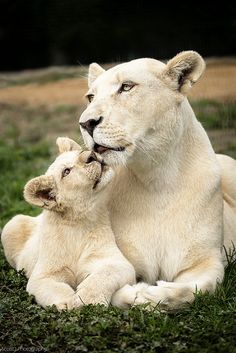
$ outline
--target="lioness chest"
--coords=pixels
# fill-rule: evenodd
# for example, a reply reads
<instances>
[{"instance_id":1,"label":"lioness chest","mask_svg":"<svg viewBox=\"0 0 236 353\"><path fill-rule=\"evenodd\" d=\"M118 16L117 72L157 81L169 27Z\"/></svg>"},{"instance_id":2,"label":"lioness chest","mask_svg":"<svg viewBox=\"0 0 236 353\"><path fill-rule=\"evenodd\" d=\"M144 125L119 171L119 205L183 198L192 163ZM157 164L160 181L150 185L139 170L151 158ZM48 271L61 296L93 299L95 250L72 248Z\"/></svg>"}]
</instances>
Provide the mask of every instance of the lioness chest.
<instances>
[{"instance_id":1,"label":"lioness chest","mask_svg":"<svg viewBox=\"0 0 236 353\"><path fill-rule=\"evenodd\" d=\"M155 283L156 280L161 279L171 281L179 271L184 253L183 249L186 248L180 238L174 236L179 232L176 228L176 222L170 219L171 216L175 217L159 207L160 201L157 194L144 189L133 179L124 174L117 178L118 182L114 185L111 203L111 218L112 226L118 246L122 252L135 268L136 274L138 280L144 280L150 283ZM182 251L178 251L181 247Z\"/></svg>"}]
</instances>

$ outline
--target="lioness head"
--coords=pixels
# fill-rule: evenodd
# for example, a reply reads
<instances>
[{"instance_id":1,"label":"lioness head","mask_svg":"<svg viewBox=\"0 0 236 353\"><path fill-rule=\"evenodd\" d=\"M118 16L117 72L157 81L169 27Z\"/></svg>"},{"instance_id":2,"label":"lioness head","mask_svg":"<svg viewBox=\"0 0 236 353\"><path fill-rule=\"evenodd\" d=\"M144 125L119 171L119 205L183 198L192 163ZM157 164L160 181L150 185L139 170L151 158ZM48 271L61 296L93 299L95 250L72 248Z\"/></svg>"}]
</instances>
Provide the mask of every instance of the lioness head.
<instances>
[{"instance_id":1,"label":"lioness head","mask_svg":"<svg viewBox=\"0 0 236 353\"><path fill-rule=\"evenodd\" d=\"M29 181L24 188L24 196L27 202L53 211L62 212L71 211L76 215L81 212L85 212L98 205L103 197L103 191L105 186L109 183L113 176L113 170L104 163L102 157L98 154L92 151L82 151L81 147L75 142L68 138L58 138L57 143L60 154L48 169L46 173Z\"/></svg>"},{"instance_id":2,"label":"lioness head","mask_svg":"<svg viewBox=\"0 0 236 353\"><path fill-rule=\"evenodd\" d=\"M153 59L139 59L118 65L106 71L94 63L90 65L88 80L89 89L87 93L88 106L80 118L80 127L85 142L89 148L103 155L104 160L109 164L117 164L126 163L129 158L136 151L145 149L148 154L148 146L154 143L162 143L178 134L172 132L181 128L181 122L177 115L191 86L198 80L205 68L205 64L202 58L197 52L187 51L179 54L166 64ZM155 133L155 140L152 139Z\"/></svg>"}]
</instances>

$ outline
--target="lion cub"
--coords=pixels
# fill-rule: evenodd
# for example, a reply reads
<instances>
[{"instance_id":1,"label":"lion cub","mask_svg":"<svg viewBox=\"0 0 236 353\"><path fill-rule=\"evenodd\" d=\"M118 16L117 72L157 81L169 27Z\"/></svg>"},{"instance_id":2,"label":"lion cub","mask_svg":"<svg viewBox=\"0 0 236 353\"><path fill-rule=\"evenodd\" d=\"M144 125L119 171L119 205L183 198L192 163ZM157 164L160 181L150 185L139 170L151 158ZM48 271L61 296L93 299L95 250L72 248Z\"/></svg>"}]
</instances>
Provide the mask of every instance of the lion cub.
<instances>
[{"instance_id":1,"label":"lion cub","mask_svg":"<svg viewBox=\"0 0 236 353\"><path fill-rule=\"evenodd\" d=\"M74 141L67 138L57 138L60 154L44 175L34 178L27 183L24 190L24 198L31 204L44 208L43 212L37 217L18 215L8 222L2 231L2 241L6 256L10 264L18 270L25 269L28 278L27 291L35 296L37 303L44 307L55 304L58 309L68 309L86 304L109 304L113 293L127 283L131 284L135 283L135 273L132 265L127 261L118 248L111 228L107 206L107 198L109 194L109 183L115 174L111 168L103 164L101 156L90 151L83 151Z\"/></svg>"}]
</instances>

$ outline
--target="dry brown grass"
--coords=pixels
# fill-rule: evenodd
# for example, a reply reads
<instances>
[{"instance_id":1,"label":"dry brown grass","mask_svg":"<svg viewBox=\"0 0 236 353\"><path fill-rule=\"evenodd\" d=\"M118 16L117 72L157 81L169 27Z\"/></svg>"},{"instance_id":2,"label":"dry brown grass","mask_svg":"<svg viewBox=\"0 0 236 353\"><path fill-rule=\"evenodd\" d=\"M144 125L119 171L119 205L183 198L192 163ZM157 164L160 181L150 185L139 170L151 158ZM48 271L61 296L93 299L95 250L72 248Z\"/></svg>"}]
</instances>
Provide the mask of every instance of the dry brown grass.
<instances>
[{"instance_id":1,"label":"dry brown grass","mask_svg":"<svg viewBox=\"0 0 236 353\"><path fill-rule=\"evenodd\" d=\"M11 104L19 104L28 105L32 107L46 105L44 106L66 105L70 105L81 104L82 100L87 88L87 83L85 79L81 78L77 79L67 79L62 81L56 82L52 82L44 84L31 84L15 86L8 87L0 89L0 102Z\"/></svg>"},{"instance_id":2,"label":"dry brown grass","mask_svg":"<svg viewBox=\"0 0 236 353\"><path fill-rule=\"evenodd\" d=\"M46 106L83 104L84 101L83 97L87 89L87 80L84 78L74 78L53 82L43 83L35 83L4 87L0 89L0 103L19 104L25 104L32 107L45 105ZM208 62L206 71L201 80L197 83L193 89L190 97L195 100L204 99L211 99L225 102L236 100L236 59L229 61L216 60Z\"/></svg>"},{"instance_id":3,"label":"dry brown grass","mask_svg":"<svg viewBox=\"0 0 236 353\"><path fill-rule=\"evenodd\" d=\"M204 99L208 99L220 101L225 102L232 101L236 101L236 62L227 64L220 63L214 62L216 63L209 63L205 72L201 79L196 84L192 91L190 97L195 100Z\"/></svg>"}]
</instances>

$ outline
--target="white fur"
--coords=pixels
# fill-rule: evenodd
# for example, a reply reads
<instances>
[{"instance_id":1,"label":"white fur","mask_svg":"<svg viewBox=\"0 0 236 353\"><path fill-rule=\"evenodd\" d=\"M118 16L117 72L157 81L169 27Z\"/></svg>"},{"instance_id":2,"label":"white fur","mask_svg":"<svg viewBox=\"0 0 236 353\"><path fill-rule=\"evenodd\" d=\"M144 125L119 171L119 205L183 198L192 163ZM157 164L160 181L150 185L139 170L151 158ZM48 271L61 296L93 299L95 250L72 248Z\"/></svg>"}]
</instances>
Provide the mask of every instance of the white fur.
<instances>
[{"instance_id":1,"label":"white fur","mask_svg":"<svg viewBox=\"0 0 236 353\"><path fill-rule=\"evenodd\" d=\"M45 175L33 179L26 184L24 194L27 201L44 209L41 215L37 217L18 215L8 222L2 231L2 241L6 256L11 265L19 270L24 268L29 279L27 286L27 291L35 296L37 302L44 307L55 304L58 309L68 309L86 304L109 304L113 293L127 283L131 284L135 283L135 273L133 267L125 258L116 245L114 235L111 229L107 206L107 197L109 193L109 184L114 174L111 168L105 166L101 175L101 164L95 161L86 163L92 152L83 152L75 142L65 138L59 138L58 143L61 154L49 168ZM67 168L72 168L68 176L62 177L63 170ZM99 183L93 187L100 177ZM97 154L97 158L102 160Z\"/></svg>"},{"instance_id":2,"label":"white fur","mask_svg":"<svg viewBox=\"0 0 236 353\"><path fill-rule=\"evenodd\" d=\"M107 71L99 70L89 80L89 93L95 96L81 116L80 123L103 116L100 124L96 126L92 137L81 127L81 131L85 142L92 149L95 143L111 148L125 147L124 152L108 150L102 154L107 163L117 166L117 175L112 185L111 210L111 220L117 243L122 252L135 268L137 277L152 286L147 288L145 284L141 290L139 285L132 287L126 286L114 295L113 303L121 306L149 302L153 305L160 303L165 308L174 309L194 300L194 291L214 291L217 283L222 281L224 273L222 257L223 234L227 245L236 238L235 228L235 203L234 194L228 193L232 199L231 206L225 198L224 206L221 185L221 169L206 133L196 118L188 102L186 95L194 83L201 75L205 66L200 54L190 51L179 54L166 65L154 59L139 59L116 66ZM235 164L232 168L224 163L223 168L229 170L225 174L229 175L235 190ZM133 85L129 91L122 91L122 84L132 81ZM162 280L158 286L155 285L157 280Z\"/></svg>"}]
</instances>

